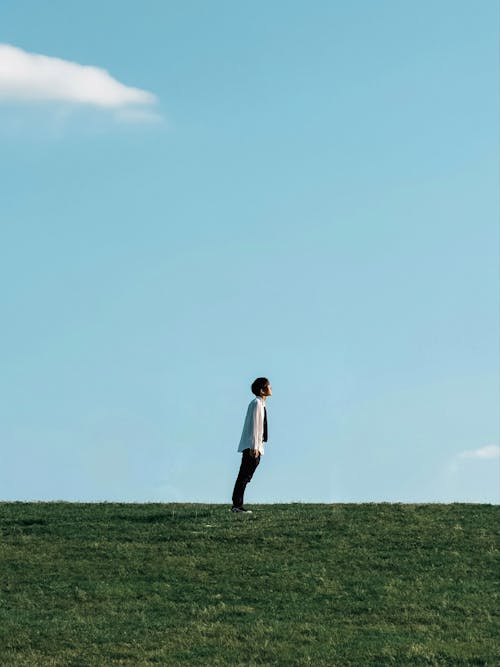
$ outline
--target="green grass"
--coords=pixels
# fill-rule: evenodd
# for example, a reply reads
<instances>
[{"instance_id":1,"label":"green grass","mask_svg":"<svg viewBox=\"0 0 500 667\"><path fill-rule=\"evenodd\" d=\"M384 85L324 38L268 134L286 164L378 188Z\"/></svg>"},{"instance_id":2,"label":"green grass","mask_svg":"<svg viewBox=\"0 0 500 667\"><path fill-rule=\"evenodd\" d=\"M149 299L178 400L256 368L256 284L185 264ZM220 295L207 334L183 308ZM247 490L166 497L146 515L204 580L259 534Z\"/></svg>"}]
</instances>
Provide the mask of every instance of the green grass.
<instances>
[{"instance_id":1,"label":"green grass","mask_svg":"<svg viewBox=\"0 0 500 667\"><path fill-rule=\"evenodd\" d=\"M363 667L373 665L500 665L498 572L499 558L498 526L500 507L488 505L312 504L255 505L253 515L233 515L222 505L178 504L120 504L0 503L0 664L10 666L171 665L247 667L255 665Z\"/></svg>"}]
</instances>

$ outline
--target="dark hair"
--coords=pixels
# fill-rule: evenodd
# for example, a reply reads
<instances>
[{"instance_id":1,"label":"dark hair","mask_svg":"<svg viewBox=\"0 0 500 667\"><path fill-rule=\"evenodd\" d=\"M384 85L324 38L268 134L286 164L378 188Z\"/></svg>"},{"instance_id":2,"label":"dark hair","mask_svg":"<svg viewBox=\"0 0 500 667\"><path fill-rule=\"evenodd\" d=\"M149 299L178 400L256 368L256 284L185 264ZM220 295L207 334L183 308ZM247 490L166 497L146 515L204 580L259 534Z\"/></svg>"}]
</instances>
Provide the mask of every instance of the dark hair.
<instances>
[{"instance_id":1,"label":"dark hair","mask_svg":"<svg viewBox=\"0 0 500 667\"><path fill-rule=\"evenodd\" d=\"M252 393L256 395L256 396L260 396L260 394L261 390L267 387L270 383L268 379L264 377L259 377L252 383L251 388Z\"/></svg>"}]
</instances>

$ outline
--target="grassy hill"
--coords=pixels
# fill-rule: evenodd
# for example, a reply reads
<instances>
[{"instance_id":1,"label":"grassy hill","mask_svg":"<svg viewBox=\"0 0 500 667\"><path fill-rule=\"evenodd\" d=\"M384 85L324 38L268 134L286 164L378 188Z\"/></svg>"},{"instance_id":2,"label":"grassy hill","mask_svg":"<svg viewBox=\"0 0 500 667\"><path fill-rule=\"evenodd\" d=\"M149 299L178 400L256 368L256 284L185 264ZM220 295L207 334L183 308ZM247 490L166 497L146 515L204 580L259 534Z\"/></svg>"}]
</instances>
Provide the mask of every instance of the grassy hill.
<instances>
[{"instance_id":1,"label":"grassy hill","mask_svg":"<svg viewBox=\"0 0 500 667\"><path fill-rule=\"evenodd\" d=\"M166 665L249 667L254 665L363 667L373 665L500 665L499 591L498 586L499 547L498 534L500 507L488 505L310 504L253 505L253 515L233 515L222 505L178 504L122 504L0 503L0 664L9 666Z\"/></svg>"}]
</instances>

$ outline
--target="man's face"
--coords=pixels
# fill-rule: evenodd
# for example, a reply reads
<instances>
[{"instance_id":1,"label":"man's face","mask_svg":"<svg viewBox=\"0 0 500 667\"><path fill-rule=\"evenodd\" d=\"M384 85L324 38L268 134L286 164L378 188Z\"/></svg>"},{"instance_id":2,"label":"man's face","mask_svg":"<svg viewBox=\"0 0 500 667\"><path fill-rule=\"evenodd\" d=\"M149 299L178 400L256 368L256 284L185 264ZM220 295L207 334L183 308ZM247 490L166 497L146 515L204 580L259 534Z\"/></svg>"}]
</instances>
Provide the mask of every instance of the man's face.
<instances>
[{"instance_id":1,"label":"man's face","mask_svg":"<svg viewBox=\"0 0 500 667\"><path fill-rule=\"evenodd\" d=\"M268 384L265 388L261 389L261 396L271 396L272 394L272 389L270 384Z\"/></svg>"}]
</instances>

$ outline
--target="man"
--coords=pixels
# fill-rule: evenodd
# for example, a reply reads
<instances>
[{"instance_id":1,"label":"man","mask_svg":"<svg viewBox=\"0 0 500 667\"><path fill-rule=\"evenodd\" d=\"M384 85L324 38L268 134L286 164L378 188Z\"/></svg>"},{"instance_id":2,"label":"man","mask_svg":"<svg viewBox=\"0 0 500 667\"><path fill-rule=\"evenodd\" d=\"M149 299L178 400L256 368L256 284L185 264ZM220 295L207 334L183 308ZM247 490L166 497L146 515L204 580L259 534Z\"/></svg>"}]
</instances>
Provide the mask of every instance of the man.
<instances>
[{"instance_id":1,"label":"man","mask_svg":"<svg viewBox=\"0 0 500 667\"><path fill-rule=\"evenodd\" d=\"M266 399L273 394L269 379L261 377L252 382L251 391L257 397L249 403L238 449L242 454L241 464L234 488L232 498L233 506L231 511L237 513L252 513L243 507L243 498L246 486L250 482L264 452L264 442L267 442L267 415L265 405Z\"/></svg>"}]
</instances>

